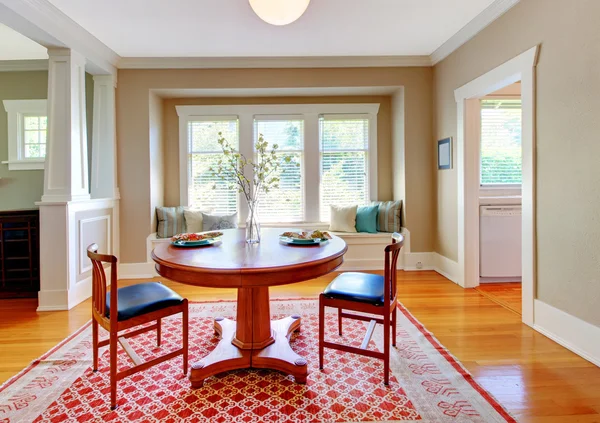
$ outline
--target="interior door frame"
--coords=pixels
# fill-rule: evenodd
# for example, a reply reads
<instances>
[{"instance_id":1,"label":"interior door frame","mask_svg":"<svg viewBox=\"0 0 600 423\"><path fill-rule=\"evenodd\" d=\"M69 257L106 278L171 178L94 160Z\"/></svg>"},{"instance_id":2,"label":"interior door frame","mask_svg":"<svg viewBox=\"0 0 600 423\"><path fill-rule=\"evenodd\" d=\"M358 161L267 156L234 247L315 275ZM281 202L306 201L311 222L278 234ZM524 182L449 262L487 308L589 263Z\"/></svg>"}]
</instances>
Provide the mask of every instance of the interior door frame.
<instances>
[{"instance_id":1,"label":"interior door frame","mask_svg":"<svg viewBox=\"0 0 600 423\"><path fill-rule=\"evenodd\" d=\"M536 165L535 142L535 71L540 47L536 45L523 53L455 90L455 99L457 103L457 133L456 146L457 150L458 240L458 255L459 273L457 283L466 288L472 288L479 285L479 190L480 186L479 173L479 120L471 118L474 113L479 114L479 99L515 82L521 81L522 119L522 319L525 324L533 327L534 319L534 304L536 285L536 273L535 170Z\"/></svg>"}]
</instances>

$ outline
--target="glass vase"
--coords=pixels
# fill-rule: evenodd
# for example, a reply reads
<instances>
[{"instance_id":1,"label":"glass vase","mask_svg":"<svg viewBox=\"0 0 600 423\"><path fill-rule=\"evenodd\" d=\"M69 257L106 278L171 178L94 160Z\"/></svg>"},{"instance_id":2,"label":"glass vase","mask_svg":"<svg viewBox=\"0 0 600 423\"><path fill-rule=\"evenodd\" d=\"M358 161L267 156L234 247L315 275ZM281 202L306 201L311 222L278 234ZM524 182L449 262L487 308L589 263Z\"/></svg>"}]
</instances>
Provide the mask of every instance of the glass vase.
<instances>
[{"instance_id":1,"label":"glass vase","mask_svg":"<svg viewBox=\"0 0 600 423\"><path fill-rule=\"evenodd\" d=\"M249 212L248 217L246 221L246 242L249 244L256 244L260 242L260 225L258 217L258 205L256 201L248 203L249 208Z\"/></svg>"}]
</instances>

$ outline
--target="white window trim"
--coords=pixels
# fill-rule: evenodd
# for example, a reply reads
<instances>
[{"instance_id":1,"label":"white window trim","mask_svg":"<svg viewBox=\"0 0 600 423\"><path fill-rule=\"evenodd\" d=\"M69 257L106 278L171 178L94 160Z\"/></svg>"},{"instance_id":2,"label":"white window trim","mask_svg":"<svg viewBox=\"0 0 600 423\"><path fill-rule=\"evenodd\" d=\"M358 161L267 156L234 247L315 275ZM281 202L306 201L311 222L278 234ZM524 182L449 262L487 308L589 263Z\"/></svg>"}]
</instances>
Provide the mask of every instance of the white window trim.
<instances>
[{"instance_id":1,"label":"white window trim","mask_svg":"<svg viewBox=\"0 0 600 423\"><path fill-rule=\"evenodd\" d=\"M37 99L33 100L3 100L4 107L8 115L8 160L1 163L8 164L10 170L44 170L45 160L39 159L27 159L22 156L23 152L23 115L42 115L47 116L47 100L43 99Z\"/></svg>"},{"instance_id":2,"label":"white window trim","mask_svg":"<svg viewBox=\"0 0 600 423\"><path fill-rule=\"evenodd\" d=\"M180 203L184 206L188 206L188 125L189 121L207 120L225 116L230 117L237 116L239 123L240 152L248 157L252 156L254 149L254 119L279 116L283 118L302 118L304 122L304 184L305 224L324 224L320 222L319 209L319 189L309 190L305 187L320 186L320 172L319 119L321 115L344 115L368 117L369 121L369 148L368 152L369 168L369 196L372 201L377 200L377 117L380 105L376 103L354 104L288 104L270 105L176 106L177 113L179 117L180 197ZM239 222L245 222L248 214L247 206L240 195L238 202L238 216ZM249 143L243 141L248 139L253 141Z\"/></svg>"}]
</instances>

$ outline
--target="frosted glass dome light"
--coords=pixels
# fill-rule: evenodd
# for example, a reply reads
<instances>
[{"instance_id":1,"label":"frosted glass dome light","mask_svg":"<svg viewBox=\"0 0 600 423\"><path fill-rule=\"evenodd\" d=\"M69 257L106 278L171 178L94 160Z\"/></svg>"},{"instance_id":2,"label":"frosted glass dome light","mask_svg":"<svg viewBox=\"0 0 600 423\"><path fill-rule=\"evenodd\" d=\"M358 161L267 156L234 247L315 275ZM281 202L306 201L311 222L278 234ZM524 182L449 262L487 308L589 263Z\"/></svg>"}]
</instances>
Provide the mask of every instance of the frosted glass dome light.
<instances>
[{"instance_id":1,"label":"frosted glass dome light","mask_svg":"<svg viewBox=\"0 0 600 423\"><path fill-rule=\"evenodd\" d=\"M254 12L264 21L270 24L280 26L289 24L301 17L306 10L311 0L248 0Z\"/></svg>"}]
</instances>

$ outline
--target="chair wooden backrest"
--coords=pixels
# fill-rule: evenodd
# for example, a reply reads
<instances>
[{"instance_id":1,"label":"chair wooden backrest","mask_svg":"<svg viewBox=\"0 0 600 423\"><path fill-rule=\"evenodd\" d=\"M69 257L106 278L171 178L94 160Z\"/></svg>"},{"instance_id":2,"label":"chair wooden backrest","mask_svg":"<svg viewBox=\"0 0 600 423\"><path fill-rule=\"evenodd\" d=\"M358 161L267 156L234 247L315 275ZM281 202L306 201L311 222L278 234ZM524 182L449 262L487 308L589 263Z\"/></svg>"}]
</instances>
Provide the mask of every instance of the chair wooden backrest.
<instances>
[{"instance_id":1,"label":"chair wooden backrest","mask_svg":"<svg viewBox=\"0 0 600 423\"><path fill-rule=\"evenodd\" d=\"M387 305L397 300L397 263L400 251L404 243L404 236L398 233L392 233L392 244L387 245L385 248L384 293L385 304Z\"/></svg>"},{"instance_id":2,"label":"chair wooden backrest","mask_svg":"<svg viewBox=\"0 0 600 423\"><path fill-rule=\"evenodd\" d=\"M93 266L92 277L92 308L93 314L97 317L100 322L108 323L106 317L106 305L107 283L105 269L103 263L109 263L111 268L110 287L111 285L110 296L110 310L118 310L117 305L117 259L114 255L98 254L98 245L94 243L87 247L87 254L91 261ZM117 326L117 313L114 312L110 314L110 323L115 329Z\"/></svg>"}]
</instances>

